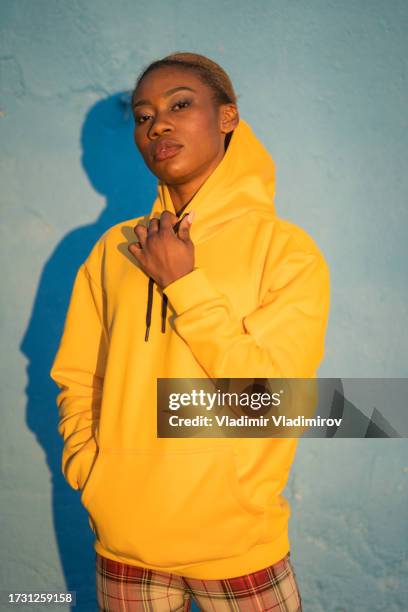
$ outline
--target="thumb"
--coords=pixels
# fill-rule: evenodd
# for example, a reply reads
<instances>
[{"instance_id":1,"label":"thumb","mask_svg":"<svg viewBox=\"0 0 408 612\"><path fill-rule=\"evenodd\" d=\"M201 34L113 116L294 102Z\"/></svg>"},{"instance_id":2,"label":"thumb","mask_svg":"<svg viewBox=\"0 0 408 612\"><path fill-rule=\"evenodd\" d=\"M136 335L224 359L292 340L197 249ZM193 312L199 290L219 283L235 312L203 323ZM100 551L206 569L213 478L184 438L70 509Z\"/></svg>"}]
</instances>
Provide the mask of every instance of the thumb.
<instances>
[{"instance_id":1,"label":"thumb","mask_svg":"<svg viewBox=\"0 0 408 612\"><path fill-rule=\"evenodd\" d=\"M189 241L190 239L189 231L194 217L194 211L190 211L187 215L185 215L181 221L178 231L178 237L184 241Z\"/></svg>"}]
</instances>

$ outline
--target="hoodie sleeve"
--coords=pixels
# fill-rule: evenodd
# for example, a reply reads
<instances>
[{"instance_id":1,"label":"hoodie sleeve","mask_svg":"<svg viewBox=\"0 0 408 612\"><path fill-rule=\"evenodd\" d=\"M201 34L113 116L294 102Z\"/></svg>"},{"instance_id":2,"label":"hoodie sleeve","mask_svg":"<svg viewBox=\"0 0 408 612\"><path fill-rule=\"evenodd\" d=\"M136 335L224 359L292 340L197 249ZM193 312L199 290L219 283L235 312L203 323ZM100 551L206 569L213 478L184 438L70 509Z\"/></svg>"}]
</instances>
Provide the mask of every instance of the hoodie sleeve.
<instances>
[{"instance_id":1,"label":"hoodie sleeve","mask_svg":"<svg viewBox=\"0 0 408 612\"><path fill-rule=\"evenodd\" d=\"M168 285L164 290L176 313L174 324L177 332L189 346L198 361L210 378L234 377L275 378L303 378L314 377L324 354L324 340L328 317L330 285L328 266L320 253L291 252L278 267L270 269L266 274L267 289L258 308L241 319L235 315L227 296L223 294L212 285L203 268L199 267Z\"/></svg>"},{"instance_id":2,"label":"hoodie sleeve","mask_svg":"<svg viewBox=\"0 0 408 612\"><path fill-rule=\"evenodd\" d=\"M97 453L98 446L97 441L100 407L104 377L105 361L107 350L107 336L103 320L104 296L101 288L91 277L85 263L80 266L75 279L68 309L61 341L50 372L51 377L61 390L56 399L59 412L59 420L58 431L65 441L62 456L62 473L73 489L82 489L90 472Z\"/></svg>"}]
</instances>

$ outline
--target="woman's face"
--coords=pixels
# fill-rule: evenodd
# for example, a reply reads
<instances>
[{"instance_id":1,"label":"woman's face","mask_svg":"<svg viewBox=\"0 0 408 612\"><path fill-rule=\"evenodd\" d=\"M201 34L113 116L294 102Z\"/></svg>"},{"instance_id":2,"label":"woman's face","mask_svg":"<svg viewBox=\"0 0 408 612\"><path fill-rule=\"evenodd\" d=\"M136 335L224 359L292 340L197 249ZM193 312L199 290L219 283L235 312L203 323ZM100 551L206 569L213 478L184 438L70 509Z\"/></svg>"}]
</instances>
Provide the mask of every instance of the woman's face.
<instances>
[{"instance_id":1,"label":"woman's face","mask_svg":"<svg viewBox=\"0 0 408 612\"><path fill-rule=\"evenodd\" d=\"M134 140L146 164L155 176L168 185L181 185L197 179L201 176L206 176L218 165L224 154L224 142L226 133L235 127L227 115L223 114L223 109L232 105L222 105L217 108L212 98L212 90L199 79L192 71L173 67L164 67L154 70L143 79L133 96L133 112L135 120Z\"/></svg>"}]
</instances>

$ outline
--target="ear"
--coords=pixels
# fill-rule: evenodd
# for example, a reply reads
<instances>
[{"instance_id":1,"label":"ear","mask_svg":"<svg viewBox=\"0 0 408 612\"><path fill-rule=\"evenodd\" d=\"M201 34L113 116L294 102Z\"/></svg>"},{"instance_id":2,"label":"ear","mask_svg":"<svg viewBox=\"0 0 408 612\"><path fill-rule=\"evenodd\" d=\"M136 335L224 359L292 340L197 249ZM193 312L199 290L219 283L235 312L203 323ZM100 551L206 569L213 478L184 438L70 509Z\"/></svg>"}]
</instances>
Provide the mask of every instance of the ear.
<instances>
[{"instance_id":1,"label":"ear","mask_svg":"<svg viewBox=\"0 0 408 612\"><path fill-rule=\"evenodd\" d=\"M237 126L239 122L239 116L238 107L232 103L231 103L221 105L220 110L220 128L222 133L227 134L233 131Z\"/></svg>"}]
</instances>

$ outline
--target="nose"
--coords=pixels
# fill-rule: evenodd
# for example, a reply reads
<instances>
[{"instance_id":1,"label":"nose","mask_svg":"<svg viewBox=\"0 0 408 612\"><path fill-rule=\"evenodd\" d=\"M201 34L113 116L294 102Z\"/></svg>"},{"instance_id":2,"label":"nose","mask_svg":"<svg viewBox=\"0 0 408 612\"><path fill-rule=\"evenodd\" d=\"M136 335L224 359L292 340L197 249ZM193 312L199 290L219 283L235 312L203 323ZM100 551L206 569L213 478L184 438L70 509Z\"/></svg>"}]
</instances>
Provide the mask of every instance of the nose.
<instances>
[{"instance_id":1,"label":"nose","mask_svg":"<svg viewBox=\"0 0 408 612\"><path fill-rule=\"evenodd\" d=\"M171 124L163 114L158 114L155 119L152 119L148 133L149 138L154 139L159 138L162 134L171 132L173 128Z\"/></svg>"}]
</instances>

